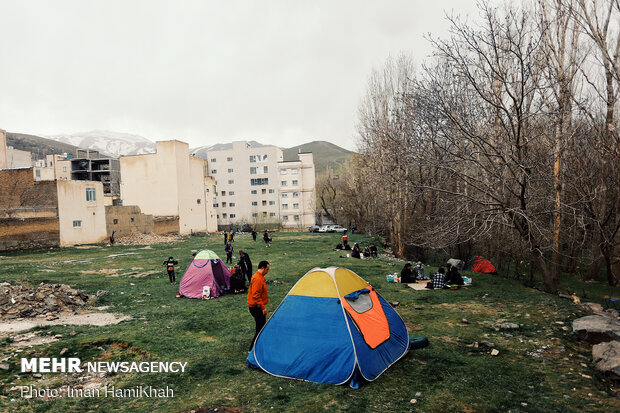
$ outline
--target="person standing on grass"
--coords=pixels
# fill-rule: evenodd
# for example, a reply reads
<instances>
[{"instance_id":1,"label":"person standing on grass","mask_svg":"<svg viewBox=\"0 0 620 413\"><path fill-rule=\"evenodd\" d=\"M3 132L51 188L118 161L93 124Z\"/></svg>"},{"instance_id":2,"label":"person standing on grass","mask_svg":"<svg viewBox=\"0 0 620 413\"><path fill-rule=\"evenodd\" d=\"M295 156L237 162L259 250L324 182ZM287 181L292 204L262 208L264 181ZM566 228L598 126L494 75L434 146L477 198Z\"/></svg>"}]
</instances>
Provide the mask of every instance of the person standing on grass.
<instances>
[{"instance_id":1,"label":"person standing on grass","mask_svg":"<svg viewBox=\"0 0 620 413\"><path fill-rule=\"evenodd\" d=\"M267 289L266 285L265 276L269 271L270 267L269 262L263 260L259 263L257 272L252 276L248 292L247 301L250 314L255 318L255 334L250 345L249 351L251 351L254 345L256 339L261 330L266 323L267 311L266 306L269 302Z\"/></svg>"},{"instance_id":2,"label":"person standing on grass","mask_svg":"<svg viewBox=\"0 0 620 413\"><path fill-rule=\"evenodd\" d=\"M230 234L229 235L229 240L230 242L234 242L234 230L231 230Z\"/></svg>"},{"instance_id":3,"label":"person standing on grass","mask_svg":"<svg viewBox=\"0 0 620 413\"><path fill-rule=\"evenodd\" d=\"M266 229L263 235L263 241L265 242L266 246L266 247L270 247L272 239L270 238L267 230Z\"/></svg>"},{"instance_id":4,"label":"person standing on grass","mask_svg":"<svg viewBox=\"0 0 620 413\"><path fill-rule=\"evenodd\" d=\"M234 249L234 248L229 240L225 248L226 256L227 254L226 264L230 263L231 265L232 263L232 257Z\"/></svg>"},{"instance_id":5,"label":"person standing on grass","mask_svg":"<svg viewBox=\"0 0 620 413\"><path fill-rule=\"evenodd\" d=\"M178 264L178 262L179 261L175 260L171 255L168 260L164 261L163 264L167 267L167 271L169 276L170 282L170 284L176 284L174 266Z\"/></svg>"},{"instance_id":6,"label":"person standing on grass","mask_svg":"<svg viewBox=\"0 0 620 413\"><path fill-rule=\"evenodd\" d=\"M252 274L252 263L249 256L245 251L239 249L239 253L240 259L238 263L244 276L247 277L249 283L251 282Z\"/></svg>"},{"instance_id":7,"label":"person standing on grass","mask_svg":"<svg viewBox=\"0 0 620 413\"><path fill-rule=\"evenodd\" d=\"M257 232L254 230L252 230L251 234L254 242L256 242L257 236Z\"/></svg>"},{"instance_id":8,"label":"person standing on grass","mask_svg":"<svg viewBox=\"0 0 620 413\"><path fill-rule=\"evenodd\" d=\"M224 244L227 245L228 241L228 232L224 231Z\"/></svg>"}]
</instances>

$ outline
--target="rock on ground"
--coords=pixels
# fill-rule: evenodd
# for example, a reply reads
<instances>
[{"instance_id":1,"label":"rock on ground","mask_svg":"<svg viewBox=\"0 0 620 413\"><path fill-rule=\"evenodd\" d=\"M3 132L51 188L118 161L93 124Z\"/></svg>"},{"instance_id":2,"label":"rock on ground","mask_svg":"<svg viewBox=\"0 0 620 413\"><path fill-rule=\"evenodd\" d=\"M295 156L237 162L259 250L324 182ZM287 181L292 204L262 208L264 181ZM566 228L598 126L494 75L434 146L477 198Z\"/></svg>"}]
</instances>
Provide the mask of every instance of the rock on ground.
<instances>
[{"instance_id":1,"label":"rock on ground","mask_svg":"<svg viewBox=\"0 0 620 413\"><path fill-rule=\"evenodd\" d=\"M603 372L607 372L614 376L615 380L620 379L620 342L616 341L611 341L598 344L593 346L592 351L593 360L597 368Z\"/></svg>"},{"instance_id":2,"label":"rock on ground","mask_svg":"<svg viewBox=\"0 0 620 413\"><path fill-rule=\"evenodd\" d=\"M591 315L574 320L572 324L573 332L577 335L579 339L587 341L594 344L597 344L602 342L620 340L620 321L611 317L599 315Z\"/></svg>"},{"instance_id":3,"label":"rock on ground","mask_svg":"<svg viewBox=\"0 0 620 413\"><path fill-rule=\"evenodd\" d=\"M42 283L35 287L30 287L23 285L12 285L4 282L0 287L0 320L6 320L20 318L53 318L59 313L63 313L72 312L83 306L85 306L89 298L83 291L74 289L67 285L59 284L46 284Z\"/></svg>"}]
</instances>

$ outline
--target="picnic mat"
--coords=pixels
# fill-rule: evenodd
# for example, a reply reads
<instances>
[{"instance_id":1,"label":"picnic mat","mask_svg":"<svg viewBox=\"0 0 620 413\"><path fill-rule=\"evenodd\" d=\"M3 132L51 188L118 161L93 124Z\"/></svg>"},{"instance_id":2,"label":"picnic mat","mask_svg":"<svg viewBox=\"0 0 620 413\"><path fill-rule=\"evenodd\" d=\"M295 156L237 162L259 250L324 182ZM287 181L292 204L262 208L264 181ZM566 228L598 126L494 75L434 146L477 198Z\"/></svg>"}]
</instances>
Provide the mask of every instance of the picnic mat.
<instances>
[{"instance_id":1,"label":"picnic mat","mask_svg":"<svg viewBox=\"0 0 620 413\"><path fill-rule=\"evenodd\" d=\"M411 283L407 284L409 288L411 288L415 290L427 290L426 287L427 283L425 282L414 282L416 283Z\"/></svg>"}]
</instances>

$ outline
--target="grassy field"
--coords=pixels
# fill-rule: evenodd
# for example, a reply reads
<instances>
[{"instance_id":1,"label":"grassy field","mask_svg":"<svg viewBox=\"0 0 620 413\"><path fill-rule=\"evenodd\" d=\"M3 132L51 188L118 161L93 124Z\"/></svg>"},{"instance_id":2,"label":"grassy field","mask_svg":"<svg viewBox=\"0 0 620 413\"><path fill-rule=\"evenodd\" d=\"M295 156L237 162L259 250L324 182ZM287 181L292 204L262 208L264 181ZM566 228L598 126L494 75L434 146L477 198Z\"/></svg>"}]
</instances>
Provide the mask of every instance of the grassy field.
<instances>
[{"instance_id":1,"label":"grassy field","mask_svg":"<svg viewBox=\"0 0 620 413\"><path fill-rule=\"evenodd\" d=\"M574 340L570 321L585 314L568 300L548 295L500 276L475 274L473 287L454 291L417 291L385 282L385 274L399 272L403 263L386 259L364 260L340 258L341 253L331 250L339 238L336 234L276 233L272 249L246 235L235 236L235 250L244 249L250 254L255 268L262 258L272 262L267 278L279 282L268 285L271 313L301 276L313 267L345 266L369 281L387 301L399 301L397 310L414 336L428 336L431 346L410 352L375 381L359 389L276 378L245 366L248 345L253 335L254 323L247 309L245 294L229 295L206 301L174 298L178 287L169 285L162 261L172 254L180 263L176 279L180 278L194 250L208 248L223 256L222 236L194 237L172 244L57 249L3 253L0 262L1 281L35 284L42 282L70 284L91 294L102 288L111 292L96 303L110 307L109 311L132 316L132 320L104 327L54 326L37 329L44 333L64 335L60 341L15 353L8 338L0 342L0 360L9 357L10 370L0 370L0 411L75 412L87 411L178 412L217 407L246 412L278 411L427 412L469 411L480 412L607 412L620 410L620 401L610 390L610 385L592 365L590 346ZM64 357L80 357L82 361L115 360L188 361L185 374L117 374L104 379L120 388L140 385L169 386L175 390L175 398L163 399L68 398L45 401L24 399L9 388L20 385L55 386L80 379L64 374L45 374L38 380L31 374L19 374L19 357L56 357L65 346L70 351ZM604 295L620 293L601 284L564 280L562 285L587 294L587 300L602 303ZM492 356L487 348L471 346L481 341L493 342L500 355ZM504 330L497 326L502 322L519 323L520 329ZM364 235L351 235L349 240L366 244L370 239Z\"/></svg>"}]
</instances>

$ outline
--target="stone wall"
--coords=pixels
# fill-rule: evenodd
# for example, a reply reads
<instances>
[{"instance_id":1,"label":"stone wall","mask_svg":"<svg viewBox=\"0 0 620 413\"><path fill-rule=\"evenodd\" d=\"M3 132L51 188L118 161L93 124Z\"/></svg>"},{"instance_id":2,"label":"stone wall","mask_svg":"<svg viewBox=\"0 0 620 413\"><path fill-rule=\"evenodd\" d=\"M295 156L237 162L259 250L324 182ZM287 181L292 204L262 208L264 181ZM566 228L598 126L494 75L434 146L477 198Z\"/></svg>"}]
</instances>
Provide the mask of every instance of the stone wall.
<instances>
[{"instance_id":1,"label":"stone wall","mask_svg":"<svg viewBox=\"0 0 620 413\"><path fill-rule=\"evenodd\" d=\"M154 222L154 231L156 234L160 234L179 233L179 216L158 216L160 217L155 217Z\"/></svg>"},{"instance_id":2,"label":"stone wall","mask_svg":"<svg viewBox=\"0 0 620 413\"><path fill-rule=\"evenodd\" d=\"M143 214L138 206L132 205L126 206L105 206L106 218L106 226L108 237L114 230L115 236L120 236L132 233L146 233L144 234L155 232L155 227L153 215Z\"/></svg>"}]
</instances>

